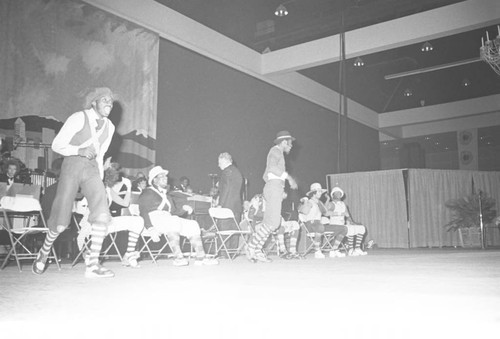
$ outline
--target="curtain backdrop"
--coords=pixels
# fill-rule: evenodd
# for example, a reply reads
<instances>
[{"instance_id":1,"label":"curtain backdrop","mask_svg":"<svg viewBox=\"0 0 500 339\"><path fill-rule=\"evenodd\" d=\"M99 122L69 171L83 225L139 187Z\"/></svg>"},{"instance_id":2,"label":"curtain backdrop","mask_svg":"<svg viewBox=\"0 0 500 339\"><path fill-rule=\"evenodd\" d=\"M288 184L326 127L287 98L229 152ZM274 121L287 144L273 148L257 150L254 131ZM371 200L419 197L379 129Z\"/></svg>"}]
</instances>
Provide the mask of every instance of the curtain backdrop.
<instances>
[{"instance_id":1,"label":"curtain backdrop","mask_svg":"<svg viewBox=\"0 0 500 339\"><path fill-rule=\"evenodd\" d=\"M452 199L456 199L472 193L472 171L450 170L410 169L408 177L409 195L410 233L410 241L411 247L430 247L453 246L459 245L458 234L454 231L448 232L444 226L447 223L452 219L451 210L445 206L446 202Z\"/></svg>"},{"instance_id":2,"label":"curtain backdrop","mask_svg":"<svg viewBox=\"0 0 500 339\"><path fill-rule=\"evenodd\" d=\"M116 161L129 168L144 169L155 162L155 151L156 127L159 36L143 28L79 1L61 0L2 0L0 5L0 116L4 119L31 116L39 116L64 122L69 115L83 108L84 97L90 88L107 86L119 95L110 117L118 129L110 150ZM44 136L34 136L26 131L27 138L46 140Z\"/></svg>"},{"instance_id":3,"label":"curtain backdrop","mask_svg":"<svg viewBox=\"0 0 500 339\"><path fill-rule=\"evenodd\" d=\"M327 184L330 191L334 186L338 186L344 190L345 194L345 201L348 206L354 220L361 223L367 227L368 233L367 239L373 239L379 247L392 248L408 248L408 239L406 205L403 170L389 170L387 171L365 172L337 174L332 174L327 176Z\"/></svg>"},{"instance_id":4,"label":"curtain backdrop","mask_svg":"<svg viewBox=\"0 0 500 339\"><path fill-rule=\"evenodd\" d=\"M475 190L477 194L480 191L496 200L496 207L497 215L500 215L500 172L476 172L475 170L472 174ZM485 229L486 245L496 245L500 244L500 229L492 225Z\"/></svg>"}]
</instances>

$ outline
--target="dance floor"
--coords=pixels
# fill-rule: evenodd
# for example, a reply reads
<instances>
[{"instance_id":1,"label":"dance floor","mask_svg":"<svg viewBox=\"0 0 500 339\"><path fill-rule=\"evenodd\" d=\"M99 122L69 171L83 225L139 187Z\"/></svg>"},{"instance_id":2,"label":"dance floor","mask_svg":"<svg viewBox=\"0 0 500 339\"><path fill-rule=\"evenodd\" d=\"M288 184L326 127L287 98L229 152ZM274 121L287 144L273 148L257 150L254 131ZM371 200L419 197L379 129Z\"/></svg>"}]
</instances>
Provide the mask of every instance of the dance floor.
<instances>
[{"instance_id":1,"label":"dance floor","mask_svg":"<svg viewBox=\"0 0 500 339\"><path fill-rule=\"evenodd\" d=\"M425 249L407 250L391 250L375 249L366 256L318 260L310 256L304 260L287 261L277 258L271 264L252 264L242 256L233 261L223 260L219 266L204 266L172 267L172 260L160 260L157 266L148 261L142 261L140 269L123 268L117 261L108 261L105 265L114 270L116 276L111 279L86 280L82 262L71 269L69 264L63 264L61 272L52 264L43 276L33 276L29 263L25 262L24 271L20 273L13 262L0 273L0 338L59 338L92 336L98 338L145 338L319 338L462 338L486 335L490 338L500 338L500 250Z\"/></svg>"}]
</instances>

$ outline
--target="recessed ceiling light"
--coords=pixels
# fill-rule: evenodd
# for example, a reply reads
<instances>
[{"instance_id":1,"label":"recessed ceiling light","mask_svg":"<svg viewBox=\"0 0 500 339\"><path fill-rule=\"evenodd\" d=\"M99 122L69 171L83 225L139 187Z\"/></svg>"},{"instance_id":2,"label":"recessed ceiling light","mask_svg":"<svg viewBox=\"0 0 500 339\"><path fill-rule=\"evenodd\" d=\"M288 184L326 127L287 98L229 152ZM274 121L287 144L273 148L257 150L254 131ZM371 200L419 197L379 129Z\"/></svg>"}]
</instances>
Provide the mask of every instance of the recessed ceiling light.
<instances>
[{"instance_id":1,"label":"recessed ceiling light","mask_svg":"<svg viewBox=\"0 0 500 339\"><path fill-rule=\"evenodd\" d=\"M471 84L470 80L468 78L464 78L461 83L462 87L469 87Z\"/></svg>"},{"instance_id":2,"label":"recessed ceiling light","mask_svg":"<svg viewBox=\"0 0 500 339\"><path fill-rule=\"evenodd\" d=\"M280 4L276 9L274 14L279 17L283 17L287 15L288 15L288 11L286 7L282 4Z\"/></svg>"},{"instance_id":3,"label":"recessed ceiling light","mask_svg":"<svg viewBox=\"0 0 500 339\"><path fill-rule=\"evenodd\" d=\"M354 62L354 66L356 67L360 67L364 66L364 61L359 57L358 56Z\"/></svg>"},{"instance_id":4,"label":"recessed ceiling light","mask_svg":"<svg viewBox=\"0 0 500 339\"><path fill-rule=\"evenodd\" d=\"M424 52L429 52L433 50L433 46L428 42L425 42L421 47L421 51Z\"/></svg>"}]
</instances>

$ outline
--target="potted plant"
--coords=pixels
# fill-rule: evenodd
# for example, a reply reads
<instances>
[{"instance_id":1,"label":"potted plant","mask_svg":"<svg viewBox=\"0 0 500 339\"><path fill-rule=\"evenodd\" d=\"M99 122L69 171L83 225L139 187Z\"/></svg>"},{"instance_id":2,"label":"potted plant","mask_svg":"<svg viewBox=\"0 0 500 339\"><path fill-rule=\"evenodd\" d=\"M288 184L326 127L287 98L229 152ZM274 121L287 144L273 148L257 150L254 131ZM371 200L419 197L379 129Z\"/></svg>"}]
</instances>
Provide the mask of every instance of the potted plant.
<instances>
[{"instance_id":1,"label":"potted plant","mask_svg":"<svg viewBox=\"0 0 500 339\"><path fill-rule=\"evenodd\" d=\"M452 212L453 219L445 225L448 231L459 231L459 237L462 247L470 247L477 246L481 247L480 226L481 219L480 216L480 212L482 213L483 231L486 226L493 223L496 216L496 210L495 208L496 200L484 194L473 194L457 199L452 199L445 204Z\"/></svg>"}]
</instances>

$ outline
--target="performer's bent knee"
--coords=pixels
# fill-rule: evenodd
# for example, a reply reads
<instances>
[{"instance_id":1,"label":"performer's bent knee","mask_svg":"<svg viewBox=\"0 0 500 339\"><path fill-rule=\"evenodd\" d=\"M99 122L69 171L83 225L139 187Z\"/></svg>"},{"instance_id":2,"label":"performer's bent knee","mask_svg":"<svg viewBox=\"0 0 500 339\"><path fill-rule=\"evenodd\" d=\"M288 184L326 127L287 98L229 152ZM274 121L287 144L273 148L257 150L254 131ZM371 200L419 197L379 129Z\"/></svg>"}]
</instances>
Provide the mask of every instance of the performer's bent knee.
<instances>
[{"instance_id":1,"label":"performer's bent knee","mask_svg":"<svg viewBox=\"0 0 500 339\"><path fill-rule=\"evenodd\" d=\"M67 225L60 225L56 226L55 232L59 234L63 233L66 229L69 226Z\"/></svg>"},{"instance_id":2,"label":"performer's bent knee","mask_svg":"<svg viewBox=\"0 0 500 339\"><path fill-rule=\"evenodd\" d=\"M94 219L92 223L106 225L106 226L108 225L112 222L112 218L110 214L105 213L101 213Z\"/></svg>"}]
</instances>

